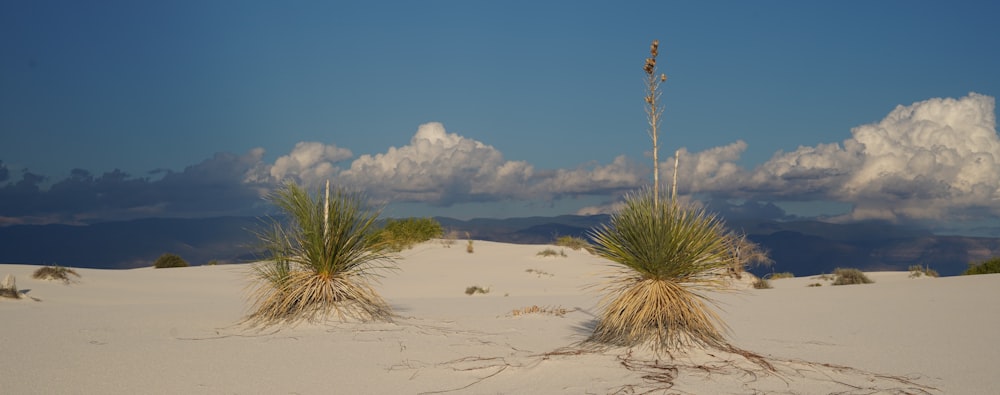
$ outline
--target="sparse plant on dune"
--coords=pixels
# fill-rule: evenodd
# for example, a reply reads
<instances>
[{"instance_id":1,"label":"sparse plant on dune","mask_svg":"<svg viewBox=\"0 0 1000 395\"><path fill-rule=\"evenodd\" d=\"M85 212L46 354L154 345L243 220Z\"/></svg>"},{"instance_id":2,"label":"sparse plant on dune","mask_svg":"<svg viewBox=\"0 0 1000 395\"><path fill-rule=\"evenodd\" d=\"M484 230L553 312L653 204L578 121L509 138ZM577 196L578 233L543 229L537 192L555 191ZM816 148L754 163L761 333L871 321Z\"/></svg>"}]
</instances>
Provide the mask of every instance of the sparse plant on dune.
<instances>
[{"instance_id":1,"label":"sparse plant on dune","mask_svg":"<svg viewBox=\"0 0 1000 395\"><path fill-rule=\"evenodd\" d=\"M591 251L591 244L584 239L579 237L569 236L561 236L556 239L555 244L557 246L568 247L575 251L582 249L589 251Z\"/></svg>"},{"instance_id":2,"label":"sparse plant on dune","mask_svg":"<svg viewBox=\"0 0 1000 395\"><path fill-rule=\"evenodd\" d=\"M179 256L175 254L169 253L163 253L154 263L154 268L167 268L188 267L189 263Z\"/></svg>"},{"instance_id":3,"label":"sparse plant on dune","mask_svg":"<svg viewBox=\"0 0 1000 395\"><path fill-rule=\"evenodd\" d=\"M835 277L832 285L842 285L865 284L874 283L864 273L857 269L849 268L838 268L833 271Z\"/></svg>"},{"instance_id":4,"label":"sparse plant on dune","mask_svg":"<svg viewBox=\"0 0 1000 395\"><path fill-rule=\"evenodd\" d=\"M509 316L516 317L524 316L529 314L548 315L562 317L572 310L560 307L541 307L537 305L533 305L513 310L509 314Z\"/></svg>"},{"instance_id":5,"label":"sparse plant on dune","mask_svg":"<svg viewBox=\"0 0 1000 395\"><path fill-rule=\"evenodd\" d=\"M1000 273L1000 257L995 257L984 261L977 264L973 263L970 263L968 269L961 274L964 275L974 275L983 274Z\"/></svg>"},{"instance_id":6,"label":"sparse plant on dune","mask_svg":"<svg viewBox=\"0 0 1000 395\"><path fill-rule=\"evenodd\" d=\"M772 287L768 279L762 277L755 280L752 285L754 289L771 289Z\"/></svg>"},{"instance_id":7,"label":"sparse plant on dune","mask_svg":"<svg viewBox=\"0 0 1000 395\"><path fill-rule=\"evenodd\" d=\"M538 256L547 257L559 256L563 257L567 257L566 253L562 250L558 251L558 252L551 248L547 248L535 254Z\"/></svg>"},{"instance_id":8,"label":"sparse plant on dune","mask_svg":"<svg viewBox=\"0 0 1000 395\"><path fill-rule=\"evenodd\" d=\"M472 239L468 239L470 240L467 240L467 247L466 249L467 253L474 253L474 243ZM466 236L469 237L469 235L467 232Z\"/></svg>"},{"instance_id":9,"label":"sparse plant on dune","mask_svg":"<svg viewBox=\"0 0 1000 395\"><path fill-rule=\"evenodd\" d=\"M730 265L728 269L730 275L738 279L741 278L747 267L752 266L766 266L772 264L773 260L768 256L768 251L759 245L749 240L745 234L741 233L729 233L730 257Z\"/></svg>"},{"instance_id":10,"label":"sparse plant on dune","mask_svg":"<svg viewBox=\"0 0 1000 395\"><path fill-rule=\"evenodd\" d=\"M63 281L66 284L70 284L73 280L70 276L78 278L82 277L73 269L59 266L58 266L45 266L38 269L33 273L32 277L36 279L53 280Z\"/></svg>"},{"instance_id":11,"label":"sparse plant on dune","mask_svg":"<svg viewBox=\"0 0 1000 395\"><path fill-rule=\"evenodd\" d=\"M475 286L470 286L466 288L465 292L467 295L482 294L486 294L490 292L490 288L484 288L477 285L473 285Z\"/></svg>"},{"instance_id":12,"label":"sparse plant on dune","mask_svg":"<svg viewBox=\"0 0 1000 395\"><path fill-rule=\"evenodd\" d=\"M777 273L772 273L769 278L773 280L778 279L789 278L793 278L796 276L791 272L781 272Z\"/></svg>"},{"instance_id":13,"label":"sparse plant on dune","mask_svg":"<svg viewBox=\"0 0 1000 395\"><path fill-rule=\"evenodd\" d=\"M431 218L407 218L403 219L388 219L379 234L381 238L384 237L389 244L391 249L398 252L412 247L413 245L424 242L443 235L443 229L437 221Z\"/></svg>"},{"instance_id":14,"label":"sparse plant on dune","mask_svg":"<svg viewBox=\"0 0 1000 395\"><path fill-rule=\"evenodd\" d=\"M362 321L389 321L392 316L391 308L373 288L372 282L376 280L381 270L394 268L387 242L378 236L376 224L378 210L367 210L363 196L336 189L331 197L328 183L325 198L311 194L296 184L289 182L268 197L289 218L286 224L272 218L270 227L256 234L270 260L253 266L253 282L250 295L252 302L251 312L244 321L252 325L265 325L323 319L332 317L356 319Z\"/></svg>"},{"instance_id":15,"label":"sparse plant on dune","mask_svg":"<svg viewBox=\"0 0 1000 395\"><path fill-rule=\"evenodd\" d=\"M930 266L915 265L911 265L908 269L910 273L909 278L918 278L922 276L931 277L938 277L939 275L937 271L928 267Z\"/></svg>"},{"instance_id":16,"label":"sparse plant on dune","mask_svg":"<svg viewBox=\"0 0 1000 395\"><path fill-rule=\"evenodd\" d=\"M702 210L672 199L663 199L657 204L652 190L646 189L626 195L625 206L611 216L610 223L593 232L595 254L614 262L621 270L609 279L603 289L605 294L600 303L599 321L589 341L622 346L648 345L656 351L678 351L690 346L724 347L726 343L723 337L724 323L708 305L709 301L700 291L725 287L716 274L731 264L729 239L721 221Z\"/></svg>"}]
</instances>

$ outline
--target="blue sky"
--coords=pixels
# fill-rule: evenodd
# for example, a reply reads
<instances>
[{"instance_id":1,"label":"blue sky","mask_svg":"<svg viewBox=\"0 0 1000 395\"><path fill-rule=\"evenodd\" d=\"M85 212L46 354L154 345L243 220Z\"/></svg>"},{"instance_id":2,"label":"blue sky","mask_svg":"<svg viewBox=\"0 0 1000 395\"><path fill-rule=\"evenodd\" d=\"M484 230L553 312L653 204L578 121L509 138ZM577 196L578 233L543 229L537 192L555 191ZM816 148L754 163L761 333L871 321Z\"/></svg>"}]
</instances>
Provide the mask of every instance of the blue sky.
<instances>
[{"instance_id":1,"label":"blue sky","mask_svg":"<svg viewBox=\"0 0 1000 395\"><path fill-rule=\"evenodd\" d=\"M652 167L643 102L642 66L652 39L660 39L659 70L669 77L663 85L662 171L673 171L673 150L681 149L681 192L734 210L770 216L824 214L831 220L880 219L932 223L941 229L985 222L1000 216L1000 143L996 136L995 98L1000 92L1000 54L997 50L999 7L991 2L880 1L876 2L502 2L424 1L418 2L10 1L0 5L0 223L80 223L147 216L198 216L255 213L263 207L259 196L283 178L314 185L325 179L367 192L387 204L388 214L513 217L606 211L625 192L649 182Z\"/></svg>"}]
</instances>

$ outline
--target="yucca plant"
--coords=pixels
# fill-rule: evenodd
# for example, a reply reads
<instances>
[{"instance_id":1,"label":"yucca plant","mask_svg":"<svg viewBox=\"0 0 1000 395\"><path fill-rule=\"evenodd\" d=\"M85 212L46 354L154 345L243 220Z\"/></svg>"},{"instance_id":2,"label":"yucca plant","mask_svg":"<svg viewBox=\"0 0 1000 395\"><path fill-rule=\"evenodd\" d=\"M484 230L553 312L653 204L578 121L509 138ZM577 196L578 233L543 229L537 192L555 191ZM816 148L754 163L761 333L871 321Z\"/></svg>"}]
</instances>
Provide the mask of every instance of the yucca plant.
<instances>
[{"instance_id":1,"label":"yucca plant","mask_svg":"<svg viewBox=\"0 0 1000 395\"><path fill-rule=\"evenodd\" d=\"M589 341L618 346L648 346L657 352L681 351L690 346L725 347L724 335L725 325L710 307L702 291L724 287L717 274L731 264L730 241L722 222L702 209L671 199L661 199L648 188L627 195L624 207L611 216L609 223L598 228L592 234L595 254L611 261L619 270L604 284L598 323Z\"/></svg>"},{"instance_id":2,"label":"yucca plant","mask_svg":"<svg viewBox=\"0 0 1000 395\"><path fill-rule=\"evenodd\" d=\"M392 319L392 310L372 286L383 270L394 268L387 241L378 235L377 220L380 211L368 209L362 195L336 189L331 197L328 182L324 199L317 193L313 195L291 181L270 195L269 200L287 217L285 222L272 218L269 227L257 235L270 260L253 266L253 278L250 295L252 302L251 312L245 321L253 325L265 325L326 319L333 315L340 319L348 318L363 321L387 321Z\"/></svg>"}]
</instances>

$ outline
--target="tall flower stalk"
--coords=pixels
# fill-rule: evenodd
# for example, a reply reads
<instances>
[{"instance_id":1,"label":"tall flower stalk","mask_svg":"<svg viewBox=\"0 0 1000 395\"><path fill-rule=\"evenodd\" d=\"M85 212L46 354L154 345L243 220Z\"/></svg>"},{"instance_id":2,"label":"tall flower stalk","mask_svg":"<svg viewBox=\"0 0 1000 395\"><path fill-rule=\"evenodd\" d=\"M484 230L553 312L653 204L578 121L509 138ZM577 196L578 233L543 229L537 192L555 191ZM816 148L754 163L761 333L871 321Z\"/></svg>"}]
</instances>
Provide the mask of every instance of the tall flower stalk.
<instances>
[{"instance_id":1,"label":"tall flower stalk","mask_svg":"<svg viewBox=\"0 0 1000 395\"><path fill-rule=\"evenodd\" d=\"M648 91L645 97L647 119L650 127L649 132L653 145L654 180L653 185L654 203L659 202L659 192L660 188L659 177L659 164L658 155L659 143L658 139L659 135L659 128L663 111L659 104L661 93L659 89L661 83L666 81L666 75L661 73L657 75L656 65L658 53L658 40L653 40L650 47L650 57L646 59L643 69L646 75L646 83Z\"/></svg>"}]
</instances>

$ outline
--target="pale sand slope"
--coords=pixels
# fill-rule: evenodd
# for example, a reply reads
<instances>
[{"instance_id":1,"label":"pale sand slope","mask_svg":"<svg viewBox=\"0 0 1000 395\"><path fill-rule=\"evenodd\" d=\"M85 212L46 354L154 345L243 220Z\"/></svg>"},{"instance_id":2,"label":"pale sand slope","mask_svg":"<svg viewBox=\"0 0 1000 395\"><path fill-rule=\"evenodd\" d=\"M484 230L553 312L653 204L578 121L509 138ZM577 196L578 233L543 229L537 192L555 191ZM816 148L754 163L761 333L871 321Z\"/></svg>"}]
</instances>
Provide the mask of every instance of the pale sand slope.
<instances>
[{"instance_id":1,"label":"pale sand slope","mask_svg":"<svg viewBox=\"0 0 1000 395\"><path fill-rule=\"evenodd\" d=\"M832 287L828 282L807 278L774 280L774 289L712 295L720 301L733 345L770 357L777 375L732 354L695 352L679 361L679 369L641 367L653 357L642 350L627 358L627 349L583 354L572 348L561 354L546 354L585 339L593 325L597 295L581 288L599 282L607 262L580 251L565 250L569 257L538 257L543 247L476 241L474 254L466 253L464 241L447 248L440 243L426 243L403 253L398 272L388 273L378 288L401 316L393 323L329 323L255 332L235 326L245 312L246 265L117 271L77 269L83 279L72 285L30 279L34 266L0 265L0 275L15 274L19 287L41 301L0 299L0 394L372 394L419 393L522 394L637 393L666 386L655 380L675 372L675 386L665 393L848 393L1000 394L995 372L1000 356L995 336L1000 326L1000 275L911 279L907 273L869 273L876 284ZM510 315L510 311L534 305L571 310L562 316L546 314ZM465 295L465 288L474 285L490 288L489 294ZM912 378L911 383L869 373ZM823 364L846 365L860 370L847 370Z\"/></svg>"}]
</instances>

